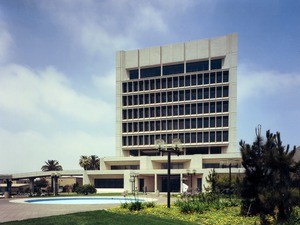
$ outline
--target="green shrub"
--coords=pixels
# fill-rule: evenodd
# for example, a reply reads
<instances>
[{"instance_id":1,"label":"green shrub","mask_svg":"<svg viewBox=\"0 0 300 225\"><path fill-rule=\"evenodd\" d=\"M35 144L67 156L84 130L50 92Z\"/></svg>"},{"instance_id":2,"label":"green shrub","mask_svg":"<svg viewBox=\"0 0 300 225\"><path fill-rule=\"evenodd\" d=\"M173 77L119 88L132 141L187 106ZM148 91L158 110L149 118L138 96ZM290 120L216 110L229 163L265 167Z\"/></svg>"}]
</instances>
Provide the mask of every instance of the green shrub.
<instances>
[{"instance_id":1,"label":"green shrub","mask_svg":"<svg viewBox=\"0 0 300 225\"><path fill-rule=\"evenodd\" d=\"M92 194L96 193L96 190L94 186L90 184L85 184L87 185L79 186L76 188L76 193L79 194L83 194L85 195Z\"/></svg>"}]
</instances>

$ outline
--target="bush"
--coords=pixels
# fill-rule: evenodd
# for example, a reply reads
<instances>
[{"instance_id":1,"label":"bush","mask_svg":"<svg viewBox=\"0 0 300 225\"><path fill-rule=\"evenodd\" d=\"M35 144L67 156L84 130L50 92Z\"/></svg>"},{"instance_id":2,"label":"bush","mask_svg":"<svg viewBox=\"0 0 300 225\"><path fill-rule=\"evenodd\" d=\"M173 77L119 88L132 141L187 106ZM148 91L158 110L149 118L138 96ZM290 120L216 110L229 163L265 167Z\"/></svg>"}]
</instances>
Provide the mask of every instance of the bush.
<instances>
[{"instance_id":1,"label":"bush","mask_svg":"<svg viewBox=\"0 0 300 225\"><path fill-rule=\"evenodd\" d=\"M85 184L87 185L79 186L76 188L76 193L79 194L83 194L85 195L92 194L96 193L96 190L94 186L89 184Z\"/></svg>"}]
</instances>

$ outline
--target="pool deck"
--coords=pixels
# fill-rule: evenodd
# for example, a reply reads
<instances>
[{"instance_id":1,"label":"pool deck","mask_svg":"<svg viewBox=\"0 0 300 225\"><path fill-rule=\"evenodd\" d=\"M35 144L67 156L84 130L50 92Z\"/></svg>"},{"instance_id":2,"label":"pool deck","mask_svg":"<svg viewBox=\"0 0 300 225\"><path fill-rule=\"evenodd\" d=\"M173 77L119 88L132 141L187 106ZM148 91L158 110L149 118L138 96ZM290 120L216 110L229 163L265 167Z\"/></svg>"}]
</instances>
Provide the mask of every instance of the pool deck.
<instances>
[{"instance_id":1,"label":"pool deck","mask_svg":"<svg viewBox=\"0 0 300 225\"><path fill-rule=\"evenodd\" d=\"M25 220L26 219L43 217L68 214L72 213L89 211L100 210L111 208L117 206L116 204L102 204L80 205L48 205L38 204L18 203L14 203L9 201L13 199L0 199L0 224L4 222L13 221ZM166 197L154 197L157 201L158 204L166 204ZM146 197L144 196L138 196L141 197Z\"/></svg>"}]
</instances>

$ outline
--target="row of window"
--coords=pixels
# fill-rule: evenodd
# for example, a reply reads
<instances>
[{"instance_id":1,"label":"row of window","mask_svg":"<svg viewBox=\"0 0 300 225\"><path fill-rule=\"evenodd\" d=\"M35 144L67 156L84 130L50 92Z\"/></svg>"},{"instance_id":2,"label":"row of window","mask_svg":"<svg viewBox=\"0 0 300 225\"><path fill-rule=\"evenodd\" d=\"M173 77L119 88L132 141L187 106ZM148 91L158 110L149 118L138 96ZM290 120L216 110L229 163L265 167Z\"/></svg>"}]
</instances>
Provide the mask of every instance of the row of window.
<instances>
[{"instance_id":1,"label":"row of window","mask_svg":"<svg viewBox=\"0 0 300 225\"><path fill-rule=\"evenodd\" d=\"M201 85L205 85L219 83L227 83L229 80L229 71L228 70L224 71L221 71L208 73L176 76L172 77L165 78L165 77L147 80L134 81L124 82L122 85L122 93L132 92L143 91L156 90L170 88L187 87Z\"/></svg>"},{"instance_id":2,"label":"row of window","mask_svg":"<svg viewBox=\"0 0 300 225\"><path fill-rule=\"evenodd\" d=\"M176 105L162 106L142 108L126 109L122 109L122 120L129 119L140 119L170 116L183 116L190 115L220 113L224 113L229 111L229 101L219 101L217 102L206 102L202 103L184 104Z\"/></svg>"},{"instance_id":3,"label":"row of window","mask_svg":"<svg viewBox=\"0 0 300 225\"><path fill-rule=\"evenodd\" d=\"M200 71L204 71L209 70L209 61L210 63L210 69L212 70L221 69L222 67L222 59L214 59L212 60L205 60L193 62L180 63L171 65L156 66L145 68L141 68L140 71L140 78L144 78L153 77L164 75L171 75L184 73L184 66L186 66L186 72L188 73ZM129 78L132 79L138 79L139 77L139 70L137 69L133 69L129 70Z\"/></svg>"},{"instance_id":4,"label":"row of window","mask_svg":"<svg viewBox=\"0 0 300 225\"><path fill-rule=\"evenodd\" d=\"M170 144L174 138L178 138L185 144L189 144L219 142L228 142L228 132L227 130L225 131L217 131L203 132L199 132L172 134L162 134L150 135L128 136L123 136L122 139L122 145L125 146L138 146L153 145L155 144L155 140L160 139L166 140L167 143Z\"/></svg>"},{"instance_id":5,"label":"row of window","mask_svg":"<svg viewBox=\"0 0 300 225\"><path fill-rule=\"evenodd\" d=\"M218 86L220 87L200 88L198 89L178 90L166 92L161 92L146 94L134 95L122 96L122 105L125 106L140 105L151 104L168 103L182 101L189 101L207 99L224 98L229 96L229 86Z\"/></svg>"},{"instance_id":6,"label":"row of window","mask_svg":"<svg viewBox=\"0 0 300 225\"><path fill-rule=\"evenodd\" d=\"M165 120L147 121L128 123L123 123L122 126L122 132L124 133L137 132L160 131L168 131L175 130L192 129L207 128L224 127L228 127L229 123L228 120L228 116L216 116L218 117L190 118L183 119Z\"/></svg>"}]
</instances>

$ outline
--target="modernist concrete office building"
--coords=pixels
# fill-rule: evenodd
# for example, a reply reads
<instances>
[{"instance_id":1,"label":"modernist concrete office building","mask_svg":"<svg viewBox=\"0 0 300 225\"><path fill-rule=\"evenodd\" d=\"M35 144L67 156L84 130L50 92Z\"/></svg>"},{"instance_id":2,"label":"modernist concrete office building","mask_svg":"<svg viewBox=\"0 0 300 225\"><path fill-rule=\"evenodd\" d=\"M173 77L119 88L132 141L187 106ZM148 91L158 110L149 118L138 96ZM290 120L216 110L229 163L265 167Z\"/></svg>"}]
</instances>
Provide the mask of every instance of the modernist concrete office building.
<instances>
[{"instance_id":1,"label":"modernist concrete office building","mask_svg":"<svg viewBox=\"0 0 300 225\"><path fill-rule=\"evenodd\" d=\"M100 170L88 171L59 171L61 177L70 174L83 175L83 184L94 184L99 192L119 192L136 190L141 191L146 190L150 192L166 192L167 186L167 156L162 154L156 149L155 140L163 139L170 150L173 139L179 138L182 144L182 155L172 155L171 172L171 192L181 192L184 183L188 185L191 190L202 189L207 186L205 178L214 167L217 173L229 174L228 164L232 166L231 172L235 174L244 172L241 166L241 158L237 144L237 129L236 125L237 105L237 34L230 35L204 40L192 41L142 49L117 52L116 59L116 111L117 115L116 146L116 157L106 157L100 159ZM44 177L46 173L38 173L14 175L12 179L31 178L32 184L35 177Z\"/></svg>"},{"instance_id":2,"label":"modernist concrete office building","mask_svg":"<svg viewBox=\"0 0 300 225\"><path fill-rule=\"evenodd\" d=\"M230 163L236 167L231 172L236 173L240 172L240 156L237 145L236 111L237 105L237 34L231 34L226 36L211 39L186 42L135 50L117 52L116 61L116 88L117 112L116 157L102 158L100 164L101 170L97 172L88 172L84 181L92 183L101 191L114 189L131 191L133 185L141 192L146 186L148 191L166 191L167 157L158 152L155 146L155 140L162 138L170 149L173 138L180 138L183 149L181 156L172 155L172 173L171 186L173 192L180 192L184 181L193 191L197 188L202 189L209 171L214 167L218 173L228 173L228 168L223 168ZM134 178L130 177L134 173Z\"/></svg>"}]
</instances>

